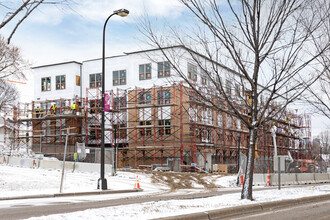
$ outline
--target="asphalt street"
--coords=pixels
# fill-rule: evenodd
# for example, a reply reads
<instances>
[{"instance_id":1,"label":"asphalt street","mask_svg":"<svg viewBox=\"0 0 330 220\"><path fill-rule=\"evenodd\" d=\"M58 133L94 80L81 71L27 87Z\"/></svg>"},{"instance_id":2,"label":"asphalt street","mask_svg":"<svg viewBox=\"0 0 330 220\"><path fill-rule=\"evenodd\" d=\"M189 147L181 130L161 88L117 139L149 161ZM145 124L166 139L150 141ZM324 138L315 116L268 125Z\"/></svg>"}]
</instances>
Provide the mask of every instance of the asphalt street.
<instances>
[{"instance_id":1,"label":"asphalt street","mask_svg":"<svg viewBox=\"0 0 330 220\"><path fill-rule=\"evenodd\" d=\"M127 195L125 198L113 199L107 199L101 196L97 197L94 196L94 200L92 200L88 197L80 197L76 196L72 197L54 198L40 198L17 200L7 200L0 201L0 219L20 219L32 217L45 216L53 214L65 213L85 210L88 209L99 208L140 203L154 201L162 201L176 199L187 199L202 198L240 192L242 190L238 188L239 189L214 191L198 193L178 195L179 194L173 195L164 193L156 195L148 195L142 194L138 196L139 192ZM271 187L269 188L256 188L254 191L275 189ZM96 199L100 197L100 200Z\"/></svg>"}]
</instances>

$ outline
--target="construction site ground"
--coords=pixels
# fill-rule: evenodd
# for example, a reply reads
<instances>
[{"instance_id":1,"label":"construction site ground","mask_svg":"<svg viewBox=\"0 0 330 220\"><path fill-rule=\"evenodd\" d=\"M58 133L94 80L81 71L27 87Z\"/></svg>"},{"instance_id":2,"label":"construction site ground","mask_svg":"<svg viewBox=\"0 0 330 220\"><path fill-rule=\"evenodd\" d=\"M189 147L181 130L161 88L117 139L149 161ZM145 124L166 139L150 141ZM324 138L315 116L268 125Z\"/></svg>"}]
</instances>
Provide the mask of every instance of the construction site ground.
<instances>
[{"instance_id":1,"label":"construction site ground","mask_svg":"<svg viewBox=\"0 0 330 220\"><path fill-rule=\"evenodd\" d=\"M152 183L158 184L162 184L168 186L172 192L177 190L184 189L204 189L210 191L217 189L222 187L215 184L214 183L219 177L224 175L204 173L191 173L185 172L187 173L179 172L155 171L141 170L137 170L127 171L127 170L123 172L128 172L135 173L137 172L146 174L151 175ZM232 175L229 176L232 178Z\"/></svg>"}]
</instances>

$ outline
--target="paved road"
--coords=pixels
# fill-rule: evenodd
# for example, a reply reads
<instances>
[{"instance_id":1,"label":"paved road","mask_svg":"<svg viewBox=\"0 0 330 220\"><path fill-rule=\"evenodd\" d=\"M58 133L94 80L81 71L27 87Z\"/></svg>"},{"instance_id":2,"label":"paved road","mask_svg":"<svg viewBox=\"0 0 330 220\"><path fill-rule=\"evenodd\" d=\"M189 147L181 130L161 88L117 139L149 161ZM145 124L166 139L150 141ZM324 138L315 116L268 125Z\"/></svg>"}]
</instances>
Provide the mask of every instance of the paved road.
<instances>
[{"instance_id":1,"label":"paved road","mask_svg":"<svg viewBox=\"0 0 330 220\"><path fill-rule=\"evenodd\" d=\"M266 211L251 214L247 214L244 216L231 217L227 219L236 220L330 220L330 200L325 201L317 202L291 207L283 208L275 210L264 210Z\"/></svg>"},{"instance_id":2,"label":"paved road","mask_svg":"<svg viewBox=\"0 0 330 220\"><path fill-rule=\"evenodd\" d=\"M92 200L90 197L72 197L54 198L34 199L22 200L0 201L0 219L19 219L32 217L45 216L53 214L65 213L79 211L94 208L100 208L113 206L133 204L154 201L160 201L176 199L184 199L203 198L213 196L217 196L232 193L239 193L241 189L235 189L233 190L215 191L181 195L166 195L162 194L154 195L149 195L141 194L140 196L136 193L127 195L125 198L113 199L109 199L108 197L94 196ZM275 189L272 187L270 188L256 188L254 191Z\"/></svg>"},{"instance_id":3,"label":"paved road","mask_svg":"<svg viewBox=\"0 0 330 220\"><path fill-rule=\"evenodd\" d=\"M99 208L122 205L134 204L153 201L162 201L176 199L185 199L202 198L222 195L230 193L239 193L242 189L233 189L235 190L214 191L180 195L166 194L166 193L155 195L147 195L143 194L139 196L138 193L131 194L124 198L114 199L105 199L105 197L99 196L100 197L94 196L94 201L88 197L72 197L56 198L33 199L23 200L1 201L0 204L0 219L19 219L32 217L45 216L53 214L65 213L85 210L92 208ZM255 190L269 190L274 188L260 188Z\"/></svg>"}]
</instances>

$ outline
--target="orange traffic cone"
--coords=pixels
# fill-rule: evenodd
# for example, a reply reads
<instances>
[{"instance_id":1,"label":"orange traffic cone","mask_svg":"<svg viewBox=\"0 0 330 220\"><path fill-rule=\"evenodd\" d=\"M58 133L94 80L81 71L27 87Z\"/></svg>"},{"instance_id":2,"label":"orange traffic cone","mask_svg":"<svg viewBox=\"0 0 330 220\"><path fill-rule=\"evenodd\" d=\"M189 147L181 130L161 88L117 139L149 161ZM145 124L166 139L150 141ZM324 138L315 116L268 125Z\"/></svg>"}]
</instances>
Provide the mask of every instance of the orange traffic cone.
<instances>
[{"instance_id":1,"label":"orange traffic cone","mask_svg":"<svg viewBox=\"0 0 330 220\"><path fill-rule=\"evenodd\" d=\"M243 186L243 181L244 183L243 176L243 168L241 166L241 186Z\"/></svg>"},{"instance_id":2,"label":"orange traffic cone","mask_svg":"<svg viewBox=\"0 0 330 220\"><path fill-rule=\"evenodd\" d=\"M136 182L134 186L134 189L140 189L140 186L138 176L137 177Z\"/></svg>"},{"instance_id":3,"label":"orange traffic cone","mask_svg":"<svg viewBox=\"0 0 330 220\"><path fill-rule=\"evenodd\" d=\"M269 169L268 167L267 176L266 186L270 186L270 180Z\"/></svg>"}]
</instances>

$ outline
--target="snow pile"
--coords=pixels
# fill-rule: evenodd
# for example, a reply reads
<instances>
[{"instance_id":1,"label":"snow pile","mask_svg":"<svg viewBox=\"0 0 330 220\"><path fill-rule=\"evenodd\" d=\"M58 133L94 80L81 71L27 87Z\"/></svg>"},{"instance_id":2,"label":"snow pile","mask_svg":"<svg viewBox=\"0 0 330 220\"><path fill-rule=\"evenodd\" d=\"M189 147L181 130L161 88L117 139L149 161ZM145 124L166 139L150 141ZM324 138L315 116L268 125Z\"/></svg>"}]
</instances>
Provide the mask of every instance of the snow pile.
<instances>
[{"instance_id":1,"label":"snow pile","mask_svg":"<svg viewBox=\"0 0 330 220\"><path fill-rule=\"evenodd\" d=\"M52 170L34 169L5 166L2 165L0 171L0 197L8 197L30 195L50 194L59 193L62 172L59 170ZM136 179L137 174L141 185L145 190L147 192L153 192L157 191L161 192L163 190L168 189L168 187L152 183L151 175L139 173L138 174L129 172L118 172L118 176L106 176L108 184L108 188L114 190L133 189ZM65 172L64 185L63 192L70 192L93 191L97 190L97 180L101 177L96 173Z\"/></svg>"}]
</instances>

